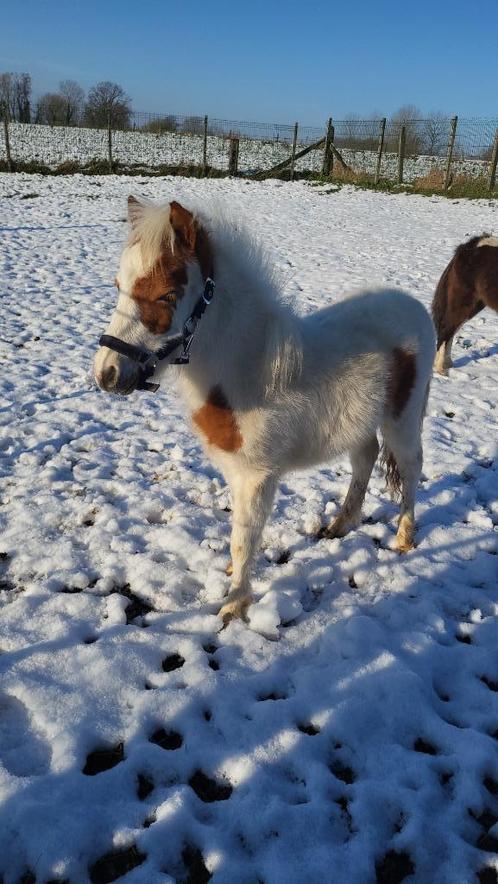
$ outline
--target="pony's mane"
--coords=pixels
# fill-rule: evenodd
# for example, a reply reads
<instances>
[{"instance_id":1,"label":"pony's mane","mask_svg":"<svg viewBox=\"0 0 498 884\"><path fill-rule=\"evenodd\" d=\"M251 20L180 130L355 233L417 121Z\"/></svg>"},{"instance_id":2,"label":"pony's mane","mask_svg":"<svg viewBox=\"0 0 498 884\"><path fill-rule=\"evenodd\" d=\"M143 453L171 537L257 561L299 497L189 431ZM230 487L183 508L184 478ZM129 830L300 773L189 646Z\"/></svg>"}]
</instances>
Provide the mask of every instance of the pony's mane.
<instances>
[{"instance_id":1,"label":"pony's mane","mask_svg":"<svg viewBox=\"0 0 498 884\"><path fill-rule=\"evenodd\" d=\"M222 264L233 268L244 284L244 291L248 293L255 312L263 312L265 317L264 330L269 371L266 383L268 393L283 388L300 373L302 364L302 350L297 319L293 307L283 291L283 280L269 254L259 239L250 232L248 223L244 223L226 204L217 199L203 200L202 208L191 204L185 206L194 216L198 224L206 233L211 244L216 275L216 267ZM127 245L140 244L142 260L145 272L150 270L159 259L164 241L174 250L175 245L174 232L170 223L170 207L168 203L161 205L147 203L133 227ZM236 300L237 292L225 294Z\"/></svg>"}]
</instances>

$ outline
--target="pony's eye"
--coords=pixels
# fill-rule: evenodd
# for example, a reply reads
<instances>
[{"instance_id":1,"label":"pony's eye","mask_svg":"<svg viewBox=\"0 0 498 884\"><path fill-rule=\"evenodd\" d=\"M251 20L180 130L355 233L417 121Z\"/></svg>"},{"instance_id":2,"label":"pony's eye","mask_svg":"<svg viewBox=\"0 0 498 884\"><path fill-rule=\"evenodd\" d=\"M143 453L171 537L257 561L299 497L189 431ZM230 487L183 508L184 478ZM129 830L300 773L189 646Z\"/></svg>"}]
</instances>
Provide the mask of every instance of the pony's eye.
<instances>
[{"instance_id":1,"label":"pony's eye","mask_svg":"<svg viewBox=\"0 0 498 884\"><path fill-rule=\"evenodd\" d=\"M157 301L164 302L173 303L176 299L176 293L173 291L169 292L162 295L157 298Z\"/></svg>"}]
</instances>

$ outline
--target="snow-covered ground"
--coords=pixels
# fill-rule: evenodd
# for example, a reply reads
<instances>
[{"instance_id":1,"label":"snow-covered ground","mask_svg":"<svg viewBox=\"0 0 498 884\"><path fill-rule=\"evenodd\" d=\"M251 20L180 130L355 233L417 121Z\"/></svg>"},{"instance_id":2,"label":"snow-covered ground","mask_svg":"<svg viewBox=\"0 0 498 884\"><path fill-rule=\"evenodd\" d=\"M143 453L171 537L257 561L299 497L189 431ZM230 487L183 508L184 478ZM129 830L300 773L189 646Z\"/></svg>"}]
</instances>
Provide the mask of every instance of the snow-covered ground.
<instances>
[{"instance_id":1,"label":"snow-covered ground","mask_svg":"<svg viewBox=\"0 0 498 884\"><path fill-rule=\"evenodd\" d=\"M429 306L436 281L457 243L483 230L498 232L498 205L268 182L20 176L0 175L0 797L0 873L4 882L106 882L125 874L128 884L213 881L217 884L287 884L332 881L336 884L406 881L443 884L497 881L498 859L498 316L484 311L463 329L455 345L456 366L447 379L434 378L425 427L425 467L418 500L418 546L402 559L392 549L396 509L385 495L380 473L371 480L361 528L341 541L315 540L317 530L345 493L350 472L347 460L288 476L282 484L256 567L252 629L237 621L221 632L216 613L227 587L230 500L221 478L207 461L186 420L173 386L114 400L93 388L89 373L96 342L115 303L114 277L125 230L125 198L129 190L163 200L217 194L235 204L266 243L282 273L283 287L302 312L330 302L354 287L384 283L405 287Z\"/></svg>"},{"instance_id":2,"label":"snow-covered ground","mask_svg":"<svg viewBox=\"0 0 498 884\"><path fill-rule=\"evenodd\" d=\"M106 161L108 156L107 131L83 128L12 123L9 128L11 150L13 161L42 163L54 169L66 162L88 163L95 160ZM149 169L163 165L177 166L190 164L200 166L203 162L203 136L174 133L153 134L136 131L117 131L112 133L113 159L129 167L136 165ZM240 143L238 167L241 174L246 174L262 169L268 169L289 157L291 150L290 142L241 138ZM404 181L409 183L428 174L432 170L443 171L446 167L446 156L406 156L404 163ZM229 141L221 136L209 135L207 141L207 163L213 168L227 172L229 165ZM377 163L377 151L341 149L341 154L354 171L374 174ZM453 175L485 176L490 164L477 158L455 159L452 166ZM321 172L323 161L323 149L312 151L296 162L297 172ZM382 158L381 177L391 180L397 179L398 159L397 153L384 151ZM5 157L4 133L0 126L0 159ZM297 151L307 146L298 140Z\"/></svg>"}]
</instances>

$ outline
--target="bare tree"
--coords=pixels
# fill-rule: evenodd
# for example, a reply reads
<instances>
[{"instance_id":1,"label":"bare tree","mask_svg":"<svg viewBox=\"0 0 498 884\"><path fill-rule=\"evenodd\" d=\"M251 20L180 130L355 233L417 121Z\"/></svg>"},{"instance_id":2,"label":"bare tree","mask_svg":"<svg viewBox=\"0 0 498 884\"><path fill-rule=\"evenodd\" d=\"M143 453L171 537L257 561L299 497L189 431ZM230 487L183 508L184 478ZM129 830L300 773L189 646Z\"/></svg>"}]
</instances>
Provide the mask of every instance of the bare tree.
<instances>
[{"instance_id":1,"label":"bare tree","mask_svg":"<svg viewBox=\"0 0 498 884\"><path fill-rule=\"evenodd\" d=\"M184 120L181 127L181 131L186 134L196 135L200 135L204 133L204 122L203 118L195 116L187 116Z\"/></svg>"},{"instance_id":2,"label":"bare tree","mask_svg":"<svg viewBox=\"0 0 498 884\"><path fill-rule=\"evenodd\" d=\"M28 123L31 121L31 88L32 90L31 76L26 73L16 75L15 87L16 107L17 118L19 122Z\"/></svg>"},{"instance_id":3,"label":"bare tree","mask_svg":"<svg viewBox=\"0 0 498 884\"><path fill-rule=\"evenodd\" d=\"M422 131L419 124L422 118L422 112L417 106L410 104L402 106L390 116L390 125L393 135L396 139L403 124L406 129L406 136L405 149L407 154L417 154L421 152L423 143Z\"/></svg>"},{"instance_id":4,"label":"bare tree","mask_svg":"<svg viewBox=\"0 0 498 884\"><path fill-rule=\"evenodd\" d=\"M110 124L112 128L121 129L129 127L131 112L131 99L124 91L120 85L109 81L102 81L90 89L85 106L84 119L86 124L98 128L103 128Z\"/></svg>"},{"instance_id":5,"label":"bare tree","mask_svg":"<svg viewBox=\"0 0 498 884\"><path fill-rule=\"evenodd\" d=\"M446 145L449 129L449 122L447 116L442 112L431 112L427 117L423 125L423 134L424 148L429 155L436 155L440 154Z\"/></svg>"},{"instance_id":6,"label":"bare tree","mask_svg":"<svg viewBox=\"0 0 498 884\"><path fill-rule=\"evenodd\" d=\"M20 122L30 122L31 116L31 78L29 74L25 73L17 73L5 72L0 75L0 107L3 115L6 115L8 119Z\"/></svg>"},{"instance_id":7,"label":"bare tree","mask_svg":"<svg viewBox=\"0 0 498 884\"><path fill-rule=\"evenodd\" d=\"M70 80L65 80L60 82L59 87L60 96L64 99L66 108L65 113L65 121L66 125L77 125L80 121L82 117L85 99L85 94L83 89L76 81Z\"/></svg>"},{"instance_id":8,"label":"bare tree","mask_svg":"<svg viewBox=\"0 0 498 884\"><path fill-rule=\"evenodd\" d=\"M178 127L177 118L173 115L167 115L162 117L155 117L150 120L142 127L143 131L150 133L159 134L166 132L173 133L177 131Z\"/></svg>"},{"instance_id":9,"label":"bare tree","mask_svg":"<svg viewBox=\"0 0 498 884\"><path fill-rule=\"evenodd\" d=\"M66 117L67 111L66 101L60 93L46 93L38 99L36 110L36 123L52 125L66 125L67 121Z\"/></svg>"}]
</instances>

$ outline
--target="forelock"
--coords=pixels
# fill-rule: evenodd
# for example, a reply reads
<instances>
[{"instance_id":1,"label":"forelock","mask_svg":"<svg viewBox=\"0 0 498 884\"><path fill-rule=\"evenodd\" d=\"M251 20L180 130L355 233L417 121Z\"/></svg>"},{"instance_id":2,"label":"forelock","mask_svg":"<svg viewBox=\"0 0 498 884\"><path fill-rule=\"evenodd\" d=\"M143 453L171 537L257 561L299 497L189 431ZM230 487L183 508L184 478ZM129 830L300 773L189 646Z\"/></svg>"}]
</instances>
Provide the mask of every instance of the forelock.
<instances>
[{"instance_id":1,"label":"forelock","mask_svg":"<svg viewBox=\"0 0 498 884\"><path fill-rule=\"evenodd\" d=\"M169 205L157 206L152 204L146 206L130 233L127 243L127 247L139 245L143 268L143 272L147 272L156 264L164 250L165 243L174 253L175 241L174 232L170 224Z\"/></svg>"}]
</instances>

